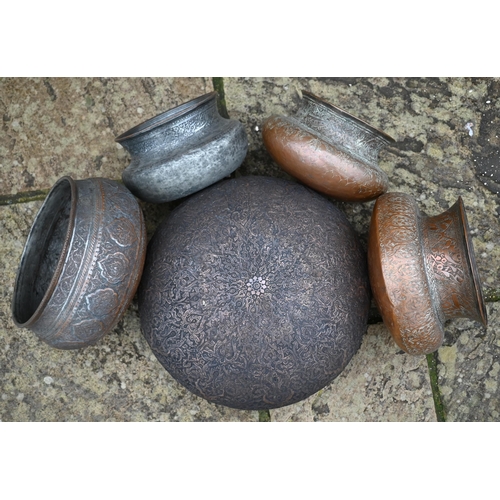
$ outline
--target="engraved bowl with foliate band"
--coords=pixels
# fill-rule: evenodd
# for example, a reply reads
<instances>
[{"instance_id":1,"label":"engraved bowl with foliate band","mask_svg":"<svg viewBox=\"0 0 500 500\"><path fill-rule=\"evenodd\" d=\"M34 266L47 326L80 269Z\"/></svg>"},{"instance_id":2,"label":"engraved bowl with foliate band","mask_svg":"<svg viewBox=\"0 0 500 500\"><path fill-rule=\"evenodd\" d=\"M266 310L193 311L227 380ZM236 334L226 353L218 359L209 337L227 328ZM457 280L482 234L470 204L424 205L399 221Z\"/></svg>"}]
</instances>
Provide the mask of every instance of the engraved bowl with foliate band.
<instances>
[{"instance_id":1,"label":"engraved bowl with foliate band","mask_svg":"<svg viewBox=\"0 0 500 500\"><path fill-rule=\"evenodd\" d=\"M487 315L469 227L463 202L461 198L448 210L436 216L426 216L421 213L414 198L408 194L392 192L380 196L375 204L370 225L368 255L370 281L373 294L385 323L399 347L408 353L416 355L428 354L436 350L442 345L445 333L444 325L447 320L454 318L470 318L487 326Z\"/></svg>"},{"instance_id":2,"label":"engraved bowl with foliate band","mask_svg":"<svg viewBox=\"0 0 500 500\"><path fill-rule=\"evenodd\" d=\"M125 187L114 181L100 178L74 180L70 177L63 177L55 183L37 214L27 239L21 259L16 280L12 304L13 319L17 326L30 329L42 340L53 347L64 349L74 349L94 344L113 328L128 307L138 286L144 263L146 244L145 226L141 209L136 199Z\"/></svg>"}]
</instances>

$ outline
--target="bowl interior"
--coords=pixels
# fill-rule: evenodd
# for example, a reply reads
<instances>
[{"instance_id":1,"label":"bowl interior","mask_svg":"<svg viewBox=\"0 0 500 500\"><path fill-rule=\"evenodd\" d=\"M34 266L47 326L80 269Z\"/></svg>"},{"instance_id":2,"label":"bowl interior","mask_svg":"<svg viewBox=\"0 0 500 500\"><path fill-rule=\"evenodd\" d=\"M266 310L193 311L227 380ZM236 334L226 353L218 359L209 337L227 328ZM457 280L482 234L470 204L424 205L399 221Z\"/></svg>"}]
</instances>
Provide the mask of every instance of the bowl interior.
<instances>
[{"instance_id":1,"label":"bowl interior","mask_svg":"<svg viewBox=\"0 0 500 500\"><path fill-rule=\"evenodd\" d=\"M18 326L27 326L39 316L55 287L63 266L73 227L73 214L76 201L76 192L74 183L72 179L66 177L59 180L51 190L36 217L25 245L16 281L13 302L13 318Z\"/></svg>"}]
</instances>

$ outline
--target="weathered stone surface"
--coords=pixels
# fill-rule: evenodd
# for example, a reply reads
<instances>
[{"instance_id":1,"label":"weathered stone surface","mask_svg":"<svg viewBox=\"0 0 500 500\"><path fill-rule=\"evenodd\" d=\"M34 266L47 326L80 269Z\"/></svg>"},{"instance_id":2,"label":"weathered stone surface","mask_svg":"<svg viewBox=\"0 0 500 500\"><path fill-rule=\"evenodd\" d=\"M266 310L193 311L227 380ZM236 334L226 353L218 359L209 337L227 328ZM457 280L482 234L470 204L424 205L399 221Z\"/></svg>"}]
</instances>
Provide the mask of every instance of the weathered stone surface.
<instances>
[{"instance_id":1,"label":"weathered stone surface","mask_svg":"<svg viewBox=\"0 0 500 500\"><path fill-rule=\"evenodd\" d=\"M249 134L250 154L235 175L261 174L290 178L272 160L261 143L261 124L271 114L292 114L298 106L301 88L311 91L394 137L397 142L381 151L380 164L390 177L390 190L411 193L428 216L442 213L462 195L468 213L480 276L486 289L500 289L500 199L497 193L500 182L500 143L498 137L500 102L500 79L474 78L224 78L228 115L243 121ZM134 304L118 327L97 346L77 352L54 351L38 341L28 330L16 330L10 318L10 303L15 273L26 235L40 202L0 208L0 414L1 420L258 420L257 412L241 412L208 404L180 387L152 356L140 333ZM127 153L117 147L114 137L140 122L175 105L212 90L211 78L123 79L8 79L0 79L0 196L49 187L65 173L78 178L97 176L119 178L128 161ZM382 325L371 326L361 349L346 369L331 385L302 403L271 412L273 420L388 420L425 421L435 419L425 359L401 354ZM446 340L438 355L439 384L449 420L500 420L499 395L496 382L499 365L499 304L488 304L489 326L487 331L467 320L457 319L446 324ZM343 209L365 242L373 203L335 203ZM149 236L171 207L144 205Z\"/></svg>"},{"instance_id":2,"label":"weathered stone surface","mask_svg":"<svg viewBox=\"0 0 500 500\"><path fill-rule=\"evenodd\" d=\"M75 178L102 177L120 179L122 171L129 163L128 154L113 139L139 123L186 101L213 90L211 78L197 78L0 78L0 194L9 194L51 187L57 179L64 175L69 175Z\"/></svg>"},{"instance_id":3,"label":"weathered stone surface","mask_svg":"<svg viewBox=\"0 0 500 500\"><path fill-rule=\"evenodd\" d=\"M314 395L299 403L271 411L271 419L278 422L291 421L406 421L416 422L436 420L432 394L425 356L411 356L400 350L393 341L388 331L382 324L370 326L360 349L343 372L329 385Z\"/></svg>"},{"instance_id":4,"label":"weathered stone surface","mask_svg":"<svg viewBox=\"0 0 500 500\"><path fill-rule=\"evenodd\" d=\"M447 337L445 342L438 352L438 379L447 421L500 421L500 332L498 326L500 322L500 303L488 304L488 312L490 325L486 332L474 322L467 320L456 320L447 324Z\"/></svg>"},{"instance_id":5,"label":"weathered stone surface","mask_svg":"<svg viewBox=\"0 0 500 500\"><path fill-rule=\"evenodd\" d=\"M258 412L245 412L214 405L193 395L177 383L158 362L141 334L136 304L132 305L116 328L95 346L75 351L56 350L43 343L29 330L16 328L11 318L10 308L15 277L22 249L33 219L42 202L35 202L0 208L0 285L0 421L258 421Z\"/></svg>"}]
</instances>

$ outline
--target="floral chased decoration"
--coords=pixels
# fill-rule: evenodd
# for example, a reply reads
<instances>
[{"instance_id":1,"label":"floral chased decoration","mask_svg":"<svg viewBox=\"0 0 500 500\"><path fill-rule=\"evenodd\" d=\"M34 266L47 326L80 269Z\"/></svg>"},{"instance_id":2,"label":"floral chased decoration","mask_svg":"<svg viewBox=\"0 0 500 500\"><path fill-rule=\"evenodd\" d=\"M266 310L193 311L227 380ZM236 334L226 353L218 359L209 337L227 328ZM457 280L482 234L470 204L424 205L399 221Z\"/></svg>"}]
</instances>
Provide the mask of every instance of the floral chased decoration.
<instances>
[{"instance_id":1,"label":"floral chased decoration","mask_svg":"<svg viewBox=\"0 0 500 500\"><path fill-rule=\"evenodd\" d=\"M369 303L369 290L365 256L356 234L342 212L320 195L294 182L264 177L249 176L222 182L195 195L182 204L160 225L151 241L139 293L139 303L142 331L158 359L174 378L194 393L212 402L242 409L274 408L297 402L324 387L342 371L359 347L366 328Z\"/></svg>"}]
</instances>

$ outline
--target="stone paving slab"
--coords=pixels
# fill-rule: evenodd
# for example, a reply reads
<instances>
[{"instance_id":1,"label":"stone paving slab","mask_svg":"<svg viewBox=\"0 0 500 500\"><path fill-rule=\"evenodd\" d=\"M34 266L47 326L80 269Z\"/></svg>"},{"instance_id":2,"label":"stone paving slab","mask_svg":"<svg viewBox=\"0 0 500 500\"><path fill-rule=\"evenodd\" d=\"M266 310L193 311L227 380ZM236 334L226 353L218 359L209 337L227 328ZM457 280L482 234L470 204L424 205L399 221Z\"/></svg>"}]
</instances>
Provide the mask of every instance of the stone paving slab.
<instances>
[{"instance_id":1,"label":"stone paving slab","mask_svg":"<svg viewBox=\"0 0 500 500\"><path fill-rule=\"evenodd\" d=\"M175 106L213 90L212 79L205 78L0 78L0 195L50 188L62 175L70 175L76 179L92 177L105 177L120 180L123 169L129 164L129 157L125 150L114 141L115 137L144 121Z\"/></svg>"},{"instance_id":2,"label":"stone paving slab","mask_svg":"<svg viewBox=\"0 0 500 500\"><path fill-rule=\"evenodd\" d=\"M388 422L392 421L405 422L429 422L436 421L436 416L426 359L425 356L411 356L406 354L395 345L389 332L381 323L369 327L360 349L343 372L329 385L314 395L299 403L271 411L271 420L276 422L299 421L313 421Z\"/></svg>"},{"instance_id":3,"label":"stone paving slab","mask_svg":"<svg viewBox=\"0 0 500 500\"><path fill-rule=\"evenodd\" d=\"M380 165L390 176L390 189L415 195L423 211L432 216L444 211L462 195L470 223L480 276L486 289L500 289L500 209L497 191L500 184L500 143L497 136L500 105L500 79L482 78L224 78L228 113L246 124L250 142L250 153L236 175L262 174L289 178L266 153L261 138L261 123L273 113L288 114L298 106L301 88L311 91L393 136L398 141L380 153ZM75 352L54 350L39 342L29 331L16 329L9 317L12 286L22 247L39 202L0 208L0 284L0 420L258 420L258 412L241 412L210 404L181 388L155 360L140 333L135 303L114 331L94 347ZM211 78L180 79L0 79L0 103L2 122L0 133L0 195L50 187L62 174L80 178L96 175L119 178L129 159L114 143L115 136L149 117L212 89ZM361 348L347 368L332 384L303 402L270 412L274 421L402 420L407 421L430 421L435 419L424 357L412 357L398 351L382 324L370 326ZM500 421L496 381L498 369L498 303L488 305L489 327L486 333L476 323L458 318L446 324L446 340L438 355L439 384L448 420ZM346 214L365 242L373 203L355 204L335 202ZM169 208L144 205L149 235Z\"/></svg>"},{"instance_id":4,"label":"stone paving slab","mask_svg":"<svg viewBox=\"0 0 500 500\"><path fill-rule=\"evenodd\" d=\"M487 306L490 325L486 332L478 328L474 322L466 320L451 322L447 325L447 338L443 345L438 351L438 382L443 401L447 421L500 421L500 328L500 303L496 302Z\"/></svg>"}]
</instances>

